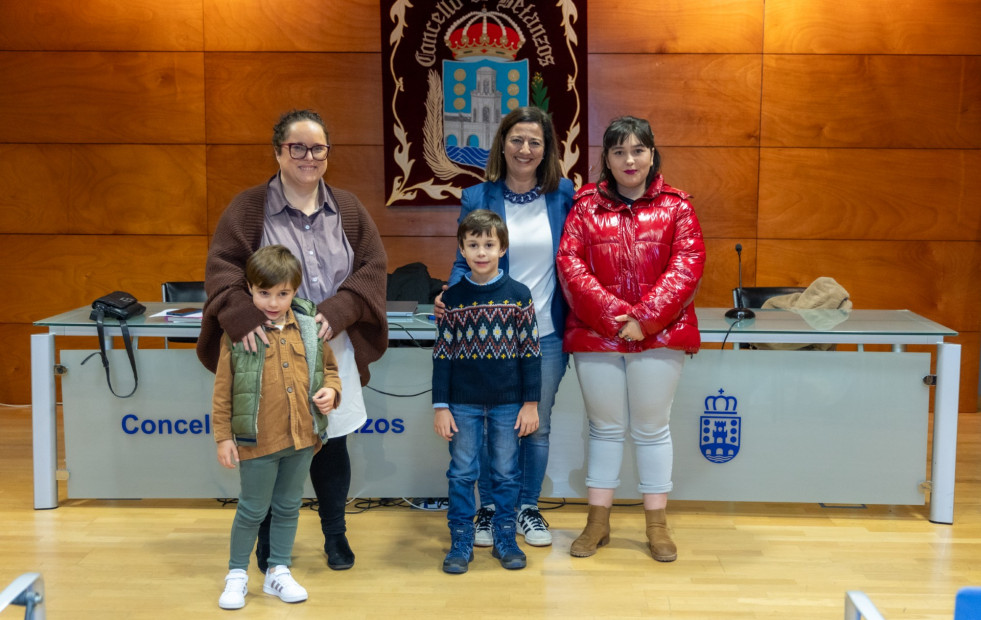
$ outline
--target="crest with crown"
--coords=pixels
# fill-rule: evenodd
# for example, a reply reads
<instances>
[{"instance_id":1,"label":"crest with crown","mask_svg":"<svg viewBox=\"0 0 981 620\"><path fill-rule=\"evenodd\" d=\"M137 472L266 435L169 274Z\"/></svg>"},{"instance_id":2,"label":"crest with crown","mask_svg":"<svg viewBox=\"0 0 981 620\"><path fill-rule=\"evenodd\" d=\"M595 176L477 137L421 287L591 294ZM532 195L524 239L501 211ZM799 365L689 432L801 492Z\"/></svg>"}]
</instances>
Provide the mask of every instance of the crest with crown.
<instances>
[{"instance_id":1,"label":"crest with crown","mask_svg":"<svg viewBox=\"0 0 981 620\"><path fill-rule=\"evenodd\" d=\"M521 46L525 43L525 39L517 25L510 17L495 11L489 11L485 8L480 11L466 14L451 25L443 39L452 52L454 60L464 60L478 58L495 58L514 60Z\"/></svg>"},{"instance_id":2,"label":"crest with crown","mask_svg":"<svg viewBox=\"0 0 981 620\"><path fill-rule=\"evenodd\" d=\"M723 389L719 389L719 396L709 396L705 398L705 413L710 414L735 414L737 409L737 399L732 396L725 395Z\"/></svg>"}]
</instances>

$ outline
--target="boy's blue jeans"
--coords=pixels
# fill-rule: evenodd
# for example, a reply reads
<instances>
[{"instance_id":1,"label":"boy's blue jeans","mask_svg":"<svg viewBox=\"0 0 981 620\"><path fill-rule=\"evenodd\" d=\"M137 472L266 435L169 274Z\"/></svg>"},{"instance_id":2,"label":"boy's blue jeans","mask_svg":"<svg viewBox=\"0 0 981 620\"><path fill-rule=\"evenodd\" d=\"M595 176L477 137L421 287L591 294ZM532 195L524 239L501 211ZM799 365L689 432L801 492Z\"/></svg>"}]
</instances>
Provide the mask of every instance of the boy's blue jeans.
<instances>
[{"instance_id":1,"label":"boy's blue jeans","mask_svg":"<svg viewBox=\"0 0 981 620\"><path fill-rule=\"evenodd\" d=\"M497 508L493 520L494 526L514 522L516 516L515 507L520 486L520 471L518 465L518 431L514 429L521 403L491 406L456 404L450 404L449 408L458 430L449 443L450 465L447 472L449 505L447 515L449 528L472 526L476 511L475 496L475 487L480 471L480 457L486 426L490 480L490 500Z\"/></svg>"}]
</instances>

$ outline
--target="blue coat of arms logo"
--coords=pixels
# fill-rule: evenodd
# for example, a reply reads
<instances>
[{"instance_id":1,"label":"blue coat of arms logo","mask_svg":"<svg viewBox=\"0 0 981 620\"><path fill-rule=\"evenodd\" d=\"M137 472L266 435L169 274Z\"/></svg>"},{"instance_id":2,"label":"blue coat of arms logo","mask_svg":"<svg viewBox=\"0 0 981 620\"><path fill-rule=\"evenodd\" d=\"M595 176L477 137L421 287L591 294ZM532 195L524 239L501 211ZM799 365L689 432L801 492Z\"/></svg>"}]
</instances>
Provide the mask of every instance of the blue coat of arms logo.
<instances>
[{"instance_id":1,"label":"blue coat of arms logo","mask_svg":"<svg viewBox=\"0 0 981 620\"><path fill-rule=\"evenodd\" d=\"M718 396L706 396L704 413L700 418L700 451L707 460L714 463L724 463L733 459L739 453L742 423L741 419L737 412L737 399L732 396L725 395L724 390L720 388Z\"/></svg>"},{"instance_id":2,"label":"blue coat of arms logo","mask_svg":"<svg viewBox=\"0 0 981 620\"><path fill-rule=\"evenodd\" d=\"M516 54L525 41L521 28L514 20L503 14L485 10L462 16L446 33L445 42L452 52L454 60L444 60L442 69L443 87L443 128L446 153L451 161L480 168L485 168L492 139L502 118L516 107L528 105L528 60L515 60Z\"/></svg>"}]
</instances>

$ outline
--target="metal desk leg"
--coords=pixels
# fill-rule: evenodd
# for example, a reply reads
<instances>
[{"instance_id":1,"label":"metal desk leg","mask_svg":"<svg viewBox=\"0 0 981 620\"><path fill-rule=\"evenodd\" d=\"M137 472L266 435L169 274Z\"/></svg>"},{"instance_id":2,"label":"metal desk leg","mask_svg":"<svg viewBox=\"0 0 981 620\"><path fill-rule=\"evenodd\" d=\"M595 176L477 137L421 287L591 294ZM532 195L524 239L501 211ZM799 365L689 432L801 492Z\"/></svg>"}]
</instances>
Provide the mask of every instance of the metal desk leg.
<instances>
[{"instance_id":1,"label":"metal desk leg","mask_svg":"<svg viewBox=\"0 0 981 620\"><path fill-rule=\"evenodd\" d=\"M937 347L937 381L935 390L932 459L932 482L930 500L930 522L952 524L953 518L957 437L960 362L961 354L961 344L939 343Z\"/></svg>"},{"instance_id":2,"label":"metal desk leg","mask_svg":"<svg viewBox=\"0 0 981 620\"><path fill-rule=\"evenodd\" d=\"M31 363L32 409L34 488L34 509L49 509L58 507L58 493L56 477L57 461L57 429L55 385L55 339L53 333L31 334Z\"/></svg>"}]
</instances>

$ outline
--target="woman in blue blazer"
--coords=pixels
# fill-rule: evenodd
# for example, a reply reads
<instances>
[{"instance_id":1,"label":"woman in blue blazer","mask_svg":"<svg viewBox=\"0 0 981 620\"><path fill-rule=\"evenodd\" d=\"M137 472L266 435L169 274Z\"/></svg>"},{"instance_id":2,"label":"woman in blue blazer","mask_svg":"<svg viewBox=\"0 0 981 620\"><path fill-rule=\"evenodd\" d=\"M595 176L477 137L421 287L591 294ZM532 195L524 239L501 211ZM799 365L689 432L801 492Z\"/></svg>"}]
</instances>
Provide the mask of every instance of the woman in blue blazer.
<instances>
[{"instance_id":1,"label":"woman in blue blazer","mask_svg":"<svg viewBox=\"0 0 981 620\"><path fill-rule=\"evenodd\" d=\"M508 226L509 249L500 262L500 268L532 291L537 317L542 355L542 389L538 409L540 426L536 432L521 439L519 458L521 477L518 511L518 531L530 546L551 545L551 534L538 509L538 501L548 461L550 417L555 395L568 363L568 355L562 352L562 339L567 307L556 279L555 260L561 235L574 193L573 183L562 177L557 140L551 118L541 108L521 106L504 117L493 140L486 169L487 182L463 190L459 223L474 209L488 209L500 215ZM475 546L492 546L491 524L495 510L493 504L483 504L477 514ZM478 487L482 499L491 497L486 448L481 458L481 477ZM458 250L448 284L455 284L470 269Z\"/></svg>"}]
</instances>

